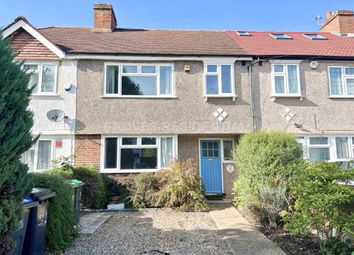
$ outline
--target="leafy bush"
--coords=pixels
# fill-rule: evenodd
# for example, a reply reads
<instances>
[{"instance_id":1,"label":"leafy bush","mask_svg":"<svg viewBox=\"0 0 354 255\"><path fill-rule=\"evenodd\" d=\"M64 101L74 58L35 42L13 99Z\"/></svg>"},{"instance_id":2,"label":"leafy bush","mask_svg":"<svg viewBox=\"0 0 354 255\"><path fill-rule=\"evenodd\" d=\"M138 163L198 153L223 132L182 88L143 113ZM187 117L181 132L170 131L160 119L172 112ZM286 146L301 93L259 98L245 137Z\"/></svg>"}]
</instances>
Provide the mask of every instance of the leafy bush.
<instances>
[{"instance_id":1,"label":"leafy bush","mask_svg":"<svg viewBox=\"0 0 354 255\"><path fill-rule=\"evenodd\" d=\"M100 174L98 170L92 167L86 167L82 166L74 167L72 164L74 159L70 156L71 157L62 157L52 162L52 166L51 173L58 175L62 177L67 180L72 179L78 179L86 184L82 187L81 202L85 208L97 209L106 208L108 200L108 194L106 182L104 177Z\"/></svg>"},{"instance_id":2,"label":"leafy bush","mask_svg":"<svg viewBox=\"0 0 354 255\"><path fill-rule=\"evenodd\" d=\"M75 225L75 219L72 196L73 196L73 192L71 186L65 183L65 181L62 177L48 173L34 173L36 174L31 174L34 187L43 188L47 188L56 193L56 196L50 199L50 203L48 213L48 219L46 229L46 249L51 252L57 252L62 251L71 245L74 238L77 234L77 229Z\"/></svg>"},{"instance_id":3,"label":"leafy bush","mask_svg":"<svg viewBox=\"0 0 354 255\"><path fill-rule=\"evenodd\" d=\"M97 169L90 167L85 167L81 166L79 167L74 167L73 172L73 178L83 181L85 184L82 189L82 194L81 201L84 206L90 208L94 209L101 208L106 208L107 203L108 199L107 188L104 179Z\"/></svg>"},{"instance_id":4,"label":"leafy bush","mask_svg":"<svg viewBox=\"0 0 354 255\"><path fill-rule=\"evenodd\" d=\"M290 186L291 190L291 195L295 198L295 202L294 206L282 214L283 218L286 223L284 226L292 235L305 235L313 229L317 231L320 242L321 251L325 254L347 254L348 250L348 245L342 241L345 233L349 233L354 234L354 214L353 210L345 210L345 208L353 205L354 201L354 188L347 185L339 184L337 181L354 180L354 169L344 170L334 163L318 162L310 165L297 176L292 182Z\"/></svg>"},{"instance_id":5,"label":"leafy bush","mask_svg":"<svg viewBox=\"0 0 354 255\"><path fill-rule=\"evenodd\" d=\"M155 198L157 190L157 181L155 175L152 173L140 173L142 174L138 174L131 177L131 184L130 184L128 189L130 193L130 196L129 196L131 203L133 207L138 208L153 207L155 204Z\"/></svg>"},{"instance_id":6,"label":"leafy bush","mask_svg":"<svg viewBox=\"0 0 354 255\"><path fill-rule=\"evenodd\" d=\"M261 131L244 135L241 139L235 153L235 157L240 177L236 179L233 190L234 194L234 203L236 207L251 209L260 222L270 231L279 226L279 215L280 211L286 208L288 203L288 182L298 173L298 169L302 167L302 151L293 134L282 132L267 132Z\"/></svg>"},{"instance_id":7,"label":"leafy bush","mask_svg":"<svg viewBox=\"0 0 354 255\"><path fill-rule=\"evenodd\" d=\"M173 161L167 170L161 171L154 174L152 173L144 173L132 176L131 184L129 188L131 201L133 206L138 208L149 207L166 207L173 208L184 211L204 211L208 209L205 198L202 191L200 178L197 170L190 159L186 161Z\"/></svg>"}]
</instances>

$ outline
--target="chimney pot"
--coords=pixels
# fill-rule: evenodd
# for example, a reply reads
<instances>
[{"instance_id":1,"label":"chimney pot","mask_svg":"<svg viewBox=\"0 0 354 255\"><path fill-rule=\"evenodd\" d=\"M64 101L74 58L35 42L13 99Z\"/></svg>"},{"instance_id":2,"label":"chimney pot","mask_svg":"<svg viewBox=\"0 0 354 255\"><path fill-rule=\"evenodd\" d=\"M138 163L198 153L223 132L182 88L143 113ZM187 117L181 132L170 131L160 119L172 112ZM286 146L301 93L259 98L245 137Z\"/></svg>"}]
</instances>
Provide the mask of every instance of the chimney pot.
<instances>
[{"instance_id":1,"label":"chimney pot","mask_svg":"<svg viewBox=\"0 0 354 255\"><path fill-rule=\"evenodd\" d=\"M114 31L117 26L117 22L112 5L110 4L94 4L94 25L93 32L110 32Z\"/></svg>"}]
</instances>

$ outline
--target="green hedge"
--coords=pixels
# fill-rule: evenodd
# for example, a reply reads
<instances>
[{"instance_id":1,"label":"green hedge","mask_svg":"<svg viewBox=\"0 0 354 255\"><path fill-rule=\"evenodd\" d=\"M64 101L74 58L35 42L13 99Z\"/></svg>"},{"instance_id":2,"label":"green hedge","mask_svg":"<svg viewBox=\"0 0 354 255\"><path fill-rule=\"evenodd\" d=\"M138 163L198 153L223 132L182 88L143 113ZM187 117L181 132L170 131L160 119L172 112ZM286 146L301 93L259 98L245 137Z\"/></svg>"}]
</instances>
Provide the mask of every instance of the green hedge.
<instances>
[{"instance_id":1,"label":"green hedge","mask_svg":"<svg viewBox=\"0 0 354 255\"><path fill-rule=\"evenodd\" d=\"M66 184L64 178L60 177L60 176L48 173L31 173L33 187L42 188L47 188L56 193L56 196L50 199L50 201L46 231L46 250L53 252L59 252L64 250L70 246L77 233L73 204L73 198L72 200L73 192L72 187L68 184Z\"/></svg>"},{"instance_id":2,"label":"green hedge","mask_svg":"<svg viewBox=\"0 0 354 255\"><path fill-rule=\"evenodd\" d=\"M260 131L244 135L241 139L235 153L235 158L239 175L234 184L234 203L237 207L251 209L260 222L267 228L272 229L278 226L280 217L279 216L280 211L287 207L289 201L287 200L289 187L289 182L299 171L303 165L302 151L293 134L282 132L270 132Z\"/></svg>"},{"instance_id":3,"label":"green hedge","mask_svg":"<svg viewBox=\"0 0 354 255\"><path fill-rule=\"evenodd\" d=\"M86 184L82 187L81 202L84 207L92 209L105 209L108 201L108 194L107 185L104 176L99 173L99 170L93 167L80 166L76 167L72 166L72 163L70 159L63 157L55 162L54 161L56 168L51 170L52 173L58 175L67 180L74 179L78 179Z\"/></svg>"},{"instance_id":4,"label":"green hedge","mask_svg":"<svg viewBox=\"0 0 354 255\"><path fill-rule=\"evenodd\" d=\"M96 168L90 167L85 167L81 166L79 167L74 167L72 171L72 178L77 179L84 182L85 184L82 189L82 194L81 201L84 207L96 209L106 208L108 200L108 195L106 183L103 176L99 172Z\"/></svg>"}]
</instances>

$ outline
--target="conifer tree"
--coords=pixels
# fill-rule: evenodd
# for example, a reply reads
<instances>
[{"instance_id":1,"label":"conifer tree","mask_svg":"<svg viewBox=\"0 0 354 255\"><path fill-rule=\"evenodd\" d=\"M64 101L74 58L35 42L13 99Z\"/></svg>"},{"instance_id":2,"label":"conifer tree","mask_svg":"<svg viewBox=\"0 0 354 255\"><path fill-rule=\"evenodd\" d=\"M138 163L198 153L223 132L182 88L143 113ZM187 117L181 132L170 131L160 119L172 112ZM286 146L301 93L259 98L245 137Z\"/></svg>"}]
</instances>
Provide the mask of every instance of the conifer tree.
<instances>
[{"instance_id":1,"label":"conifer tree","mask_svg":"<svg viewBox=\"0 0 354 255\"><path fill-rule=\"evenodd\" d=\"M22 63L15 60L15 56L10 43L10 39L2 39L2 34L0 30L0 254L10 254L15 244L12 240L12 234L19 227L19 223L22 218L22 207L21 203L23 198L28 192L30 188L30 181L27 172L29 168L20 161L21 155L31 147L35 141L31 135L30 131L33 125L33 114L28 109L32 89L28 87L29 75L22 70Z\"/></svg>"}]
</instances>

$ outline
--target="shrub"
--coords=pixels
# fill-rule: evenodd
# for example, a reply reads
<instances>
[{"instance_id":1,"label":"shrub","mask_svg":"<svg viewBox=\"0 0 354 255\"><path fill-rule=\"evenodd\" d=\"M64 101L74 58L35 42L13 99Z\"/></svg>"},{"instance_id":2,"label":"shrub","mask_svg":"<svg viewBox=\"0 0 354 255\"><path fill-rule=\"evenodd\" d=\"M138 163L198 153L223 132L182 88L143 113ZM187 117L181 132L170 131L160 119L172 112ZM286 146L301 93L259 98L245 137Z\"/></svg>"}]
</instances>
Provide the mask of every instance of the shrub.
<instances>
[{"instance_id":1,"label":"shrub","mask_svg":"<svg viewBox=\"0 0 354 255\"><path fill-rule=\"evenodd\" d=\"M302 167L302 151L295 138L294 135L283 132L267 132L261 131L244 135L241 139L235 153L235 158L239 173L239 178L235 181L233 190L234 194L234 203L237 207L251 209L255 214L266 229L271 230L279 226L279 215L280 211L286 208L288 203L288 182L298 173L298 169Z\"/></svg>"},{"instance_id":2,"label":"shrub","mask_svg":"<svg viewBox=\"0 0 354 255\"><path fill-rule=\"evenodd\" d=\"M108 198L107 189L105 181L102 175L98 171L98 170L92 167L85 167L82 166L78 167L74 167L72 171L72 178L77 179L84 182L86 184L82 188L82 192L81 201L83 206L94 209L105 208L107 204Z\"/></svg>"},{"instance_id":3,"label":"shrub","mask_svg":"<svg viewBox=\"0 0 354 255\"><path fill-rule=\"evenodd\" d=\"M104 176L101 175L98 170L92 167L86 167L82 166L76 167L73 166L73 157L72 156L68 157L62 157L52 162L52 166L51 173L58 175L67 180L74 179L78 179L86 184L82 187L81 202L83 206L89 208L94 209L98 209L105 208L107 204L108 200L108 194L106 182Z\"/></svg>"},{"instance_id":4,"label":"shrub","mask_svg":"<svg viewBox=\"0 0 354 255\"><path fill-rule=\"evenodd\" d=\"M158 186L161 187L156 194L156 205L158 206L175 208L179 210L186 211L192 210L193 211L204 211L208 209L205 198L203 194L201 186L201 182L198 171L191 160L184 161L173 161L167 170L159 174Z\"/></svg>"},{"instance_id":5,"label":"shrub","mask_svg":"<svg viewBox=\"0 0 354 255\"><path fill-rule=\"evenodd\" d=\"M129 199L133 207L138 208L153 207L155 204L155 197L157 190L157 181L155 175L152 173L143 173L132 176L131 177L131 184L130 184L128 189L130 193Z\"/></svg>"},{"instance_id":6,"label":"shrub","mask_svg":"<svg viewBox=\"0 0 354 255\"><path fill-rule=\"evenodd\" d=\"M349 186L338 184L338 181L354 180L354 169L344 170L334 163L318 162L310 165L304 170L292 182L290 186L292 195L295 199L294 206L282 214L283 218L286 223L284 226L292 235L305 235L313 229L317 231L320 242L321 251L325 254L347 254L348 250L348 245L342 241L345 233L354 234L354 211L344 209L354 204L354 188Z\"/></svg>"},{"instance_id":7,"label":"shrub","mask_svg":"<svg viewBox=\"0 0 354 255\"><path fill-rule=\"evenodd\" d=\"M10 39L4 39L0 30L0 254L9 254L14 247L14 243L12 239L12 234L19 227L19 223L22 218L22 207L21 203L23 198L30 189L30 181L27 174L28 167L20 162L20 158L22 154L30 148L36 139L33 140L30 131L33 125L33 115L28 109L32 89L28 87L29 75L22 70L22 64L14 60L15 56L11 48Z\"/></svg>"},{"instance_id":8,"label":"shrub","mask_svg":"<svg viewBox=\"0 0 354 255\"><path fill-rule=\"evenodd\" d=\"M72 200L73 192L71 186L65 183L65 181L62 177L47 173L34 173L36 174L31 174L34 187L47 188L56 193L56 196L50 199L50 203L48 213L48 219L46 229L46 249L51 252L57 252L62 251L71 245L74 238L77 234L73 204L73 198Z\"/></svg>"}]
</instances>

